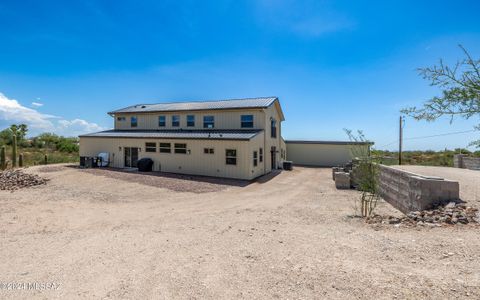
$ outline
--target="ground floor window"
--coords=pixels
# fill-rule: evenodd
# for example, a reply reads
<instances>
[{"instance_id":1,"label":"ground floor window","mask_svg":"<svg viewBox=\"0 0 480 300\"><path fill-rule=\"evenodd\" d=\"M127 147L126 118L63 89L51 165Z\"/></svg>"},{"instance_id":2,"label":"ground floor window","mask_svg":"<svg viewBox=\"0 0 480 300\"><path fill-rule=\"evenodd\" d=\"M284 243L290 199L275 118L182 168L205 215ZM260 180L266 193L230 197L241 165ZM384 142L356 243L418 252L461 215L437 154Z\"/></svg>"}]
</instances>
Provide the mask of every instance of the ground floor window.
<instances>
[{"instance_id":1,"label":"ground floor window","mask_svg":"<svg viewBox=\"0 0 480 300\"><path fill-rule=\"evenodd\" d=\"M204 148L204 154L214 154L214 148Z\"/></svg>"},{"instance_id":2,"label":"ground floor window","mask_svg":"<svg viewBox=\"0 0 480 300\"><path fill-rule=\"evenodd\" d=\"M171 153L171 143L160 143L159 146L159 152L162 153Z\"/></svg>"},{"instance_id":3,"label":"ground floor window","mask_svg":"<svg viewBox=\"0 0 480 300\"><path fill-rule=\"evenodd\" d=\"M187 144L183 143L175 143L174 147L175 145L174 153L179 154L186 154L187 152Z\"/></svg>"},{"instance_id":4,"label":"ground floor window","mask_svg":"<svg viewBox=\"0 0 480 300\"><path fill-rule=\"evenodd\" d=\"M255 168L258 164L258 155L257 151L253 151L253 165Z\"/></svg>"},{"instance_id":5,"label":"ground floor window","mask_svg":"<svg viewBox=\"0 0 480 300\"><path fill-rule=\"evenodd\" d=\"M262 162L263 162L263 148L259 148L259 161Z\"/></svg>"},{"instance_id":6,"label":"ground floor window","mask_svg":"<svg viewBox=\"0 0 480 300\"><path fill-rule=\"evenodd\" d=\"M226 164L229 165L236 165L237 163L237 153L235 149L226 149Z\"/></svg>"},{"instance_id":7,"label":"ground floor window","mask_svg":"<svg viewBox=\"0 0 480 300\"><path fill-rule=\"evenodd\" d=\"M152 142L146 142L145 145L145 152L156 152L156 143Z\"/></svg>"}]
</instances>

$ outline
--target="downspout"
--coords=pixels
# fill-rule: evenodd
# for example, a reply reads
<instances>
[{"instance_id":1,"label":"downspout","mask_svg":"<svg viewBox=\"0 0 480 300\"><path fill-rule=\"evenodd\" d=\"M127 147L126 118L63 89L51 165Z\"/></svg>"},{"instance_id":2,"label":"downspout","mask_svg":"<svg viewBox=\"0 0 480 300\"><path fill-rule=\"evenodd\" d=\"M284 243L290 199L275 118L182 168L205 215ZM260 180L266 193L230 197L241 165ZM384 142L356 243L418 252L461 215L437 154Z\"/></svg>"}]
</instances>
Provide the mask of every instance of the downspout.
<instances>
[{"instance_id":1,"label":"downspout","mask_svg":"<svg viewBox=\"0 0 480 300\"><path fill-rule=\"evenodd\" d=\"M264 143L262 153L263 158L262 159L264 170L263 176L264 175L266 174L266 159L265 161L266 155L266 132L267 124L266 111L267 110L263 109L264 117L265 118L264 125L265 125L264 130Z\"/></svg>"}]
</instances>

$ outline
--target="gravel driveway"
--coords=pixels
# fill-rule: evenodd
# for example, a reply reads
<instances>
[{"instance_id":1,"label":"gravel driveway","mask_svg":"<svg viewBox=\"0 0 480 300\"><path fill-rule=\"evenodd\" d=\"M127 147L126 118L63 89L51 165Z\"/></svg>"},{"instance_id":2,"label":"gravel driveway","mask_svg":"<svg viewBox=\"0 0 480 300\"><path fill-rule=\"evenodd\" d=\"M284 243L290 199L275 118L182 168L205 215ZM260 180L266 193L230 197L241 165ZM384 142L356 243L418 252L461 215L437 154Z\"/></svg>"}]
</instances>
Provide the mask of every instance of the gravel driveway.
<instances>
[{"instance_id":1,"label":"gravel driveway","mask_svg":"<svg viewBox=\"0 0 480 300\"><path fill-rule=\"evenodd\" d=\"M480 298L480 236L478 226L449 226L437 228L411 228L369 225L360 219L352 216L358 191L335 191L330 169L298 168L242 186L230 185L214 191L184 192L165 187L131 181L104 174L100 176L74 168L60 167L50 171L31 167L29 171L51 179L47 185L10 192L0 191L0 219L1 225L0 246L0 283L17 282L56 283L60 288L45 290L0 290L0 298L101 299L193 299L269 299L273 298L290 299L378 299L409 298L445 299ZM380 203L379 213L399 214L387 204Z\"/></svg>"}]
</instances>

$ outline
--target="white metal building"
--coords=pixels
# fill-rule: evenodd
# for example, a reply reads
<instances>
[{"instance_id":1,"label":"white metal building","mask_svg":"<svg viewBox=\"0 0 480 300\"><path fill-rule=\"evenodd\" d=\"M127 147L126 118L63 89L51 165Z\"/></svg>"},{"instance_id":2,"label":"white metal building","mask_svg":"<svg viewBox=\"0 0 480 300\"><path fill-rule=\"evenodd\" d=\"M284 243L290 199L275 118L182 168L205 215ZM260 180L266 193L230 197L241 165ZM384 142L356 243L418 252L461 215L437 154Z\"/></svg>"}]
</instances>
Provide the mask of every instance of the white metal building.
<instances>
[{"instance_id":1,"label":"white metal building","mask_svg":"<svg viewBox=\"0 0 480 300\"><path fill-rule=\"evenodd\" d=\"M371 143L337 141L303 141L287 140L286 142L287 156L287 160L293 161L295 165L299 165L325 167L340 166L350 162L354 156L360 156L355 152L364 153L369 153Z\"/></svg>"}]
</instances>

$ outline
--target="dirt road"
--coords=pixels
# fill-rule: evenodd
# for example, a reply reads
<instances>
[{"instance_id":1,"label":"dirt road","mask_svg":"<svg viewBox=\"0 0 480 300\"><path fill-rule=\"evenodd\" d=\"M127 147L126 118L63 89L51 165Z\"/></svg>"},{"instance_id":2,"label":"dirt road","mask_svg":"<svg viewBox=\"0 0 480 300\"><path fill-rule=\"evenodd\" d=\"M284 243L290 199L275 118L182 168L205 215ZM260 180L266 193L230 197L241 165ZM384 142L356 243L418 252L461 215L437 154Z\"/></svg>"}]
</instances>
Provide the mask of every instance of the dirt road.
<instances>
[{"instance_id":1,"label":"dirt road","mask_svg":"<svg viewBox=\"0 0 480 300\"><path fill-rule=\"evenodd\" d=\"M64 299L87 298L119 299L128 298L187 299L268 299L272 298L331 299L374 298L378 299L407 298L480 298L480 236L478 227L404 228L387 225L379 227L366 224L360 219L352 217L357 191L336 191L328 169L299 168L245 186L232 184L228 186L207 182L200 183L179 178L175 188L145 184L133 179L134 174L108 176L108 172L94 172L65 167L49 169L32 168L28 171L51 179L47 185L10 192L0 191L1 248L0 282L53 282L59 285L58 289L40 290L0 290L0 298L50 298ZM382 203L378 212L397 214L388 204ZM198 192L191 188L186 192L177 191L180 184L198 186Z\"/></svg>"}]
</instances>

